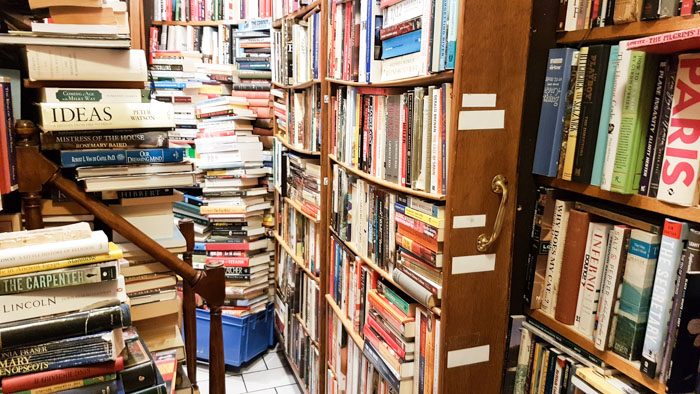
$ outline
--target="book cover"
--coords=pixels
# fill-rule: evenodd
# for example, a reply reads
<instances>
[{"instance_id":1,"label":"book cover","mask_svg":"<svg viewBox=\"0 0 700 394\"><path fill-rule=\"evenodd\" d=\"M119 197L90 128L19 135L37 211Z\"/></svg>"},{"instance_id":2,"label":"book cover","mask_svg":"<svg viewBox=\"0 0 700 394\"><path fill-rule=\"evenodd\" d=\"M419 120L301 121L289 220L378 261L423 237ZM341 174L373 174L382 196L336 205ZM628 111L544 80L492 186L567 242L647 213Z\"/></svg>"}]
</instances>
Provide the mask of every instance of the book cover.
<instances>
[{"instance_id":1,"label":"book cover","mask_svg":"<svg viewBox=\"0 0 700 394\"><path fill-rule=\"evenodd\" d=\"M575 323L576 311L578 300L579 285L586 249L588 230L590 219L589 213L572 209L570 212L566 238L567 242L564 246L563 255L563 260L561 271L555 311L555 319L564 324L572 325Z\"/></svg>"},{"instance_id":2,"label":"book cover","mask_svg":"<svg viewBox=\"0 0 700 394\"><path fill-rule=\"evenodd\" d=\"M619 45L611 45L605 81L604 92L601 105L601 111L592 170L590 184L596 186L600 186L602 181L603 164L604 164L607 145L612 106L612 100L614 92L615 77L619 61Z\"/></svg>"},{"instance_id":3,"label":"book cover","mask_svg":"<svg viewBox=\"0 0 700 394\"><path fill-rule=\"evenodd\" d=\"M542 311L552 317L556 308L556 301L558 297L560 276L562 267L564 250L566 243L569 214L573 205L571 201L556 200L555 204L551 230L551 240L549 244L549 252L547 258L547 263L541 307Z\"/></svg>"},{"instance_id":4,"label":"book cover","mask_svg":"<svg viewBox=\"0 0 700 394\"><path fill-rule=\"evenodd\" d=\"M630 241L623 278L616 323L613 346L613 351L628 360L635 360L639 358L641 353L651 297L651 293L657 259L659 254L660 236L637 229L633 229L630 236Z\"/></svg>"},{"instance_id":5,"label":"book cover","mask_svg":"<svg viewBox=\"0 0 700 394\"><path fill-rule=\"evenodd\" d=\"M697 175L700 164L698 152L700 148L700 134L695 132L695 124L700 116L700 94L698 90L700 83L694 76L698 73L700 54L683 54L678 57L679 61L673 98L672 113L666 139L666 143L657 199L685 206L697 205L698 201Z\"/></svg>"},{"instance_id":6,"label":"book cover","mask_svg":"<svg viewBox=\"0 0 700 394\"><path fill-rule=\"evenodd\" d=\"M40 103L41 129L45 132L54 132L88 130L104 130L126 128L171 128L175 126L173 108L172 104L156 102L152 103L121 103L63 102L61 103Z\"/></svg>"},{"instance_id":7,"label":"book cover","mask_svg":"<svg viewBox=\"0 0 700 394\"><path fill-rule=\"evenodd\" d=\"M576 155L576 148L580 119L582 98L583 98L587 59L589 47L582 47L579 51L577 67L572 101L572 105L567 137L566 150L561 153L565 154L563 158L563 165L561 178L565 180L571 181L573 172L574 162Z\"/></svg>"},{"instance_id":8,"label":"book cover","mask_svg":"<svg viewBox=\"0 0 700 394\"><path fill-rule=\"evenodd\" d=\"M592 339L593 335L598 307L601 285L607 252L609 234L613 226L609 224L601 223L591 223L589 227L589 232L590 236L589 243L584 259L581 275L579 297L579 303L576 314L576 327L579 332Z\"/></svg>"},{"instance_id":9,"label":"book cover","mask_svg":"<svg viewBox=\"0 0 700 394\"><path fill-rule=\"evenodd\" d=\"M688 223L665 219L664 227L651 296L651 301L649 309L649 314L642 351L641 370L648 376L654 378L661 372L657 368L661 362L665 340L668 333L668 328L675 284L678 277L678 270L682 252L688 237Z\"/></svg>"},{"instance_id":10,"label":"book cover","mask_svg":"<svg viewBox=\"0 0 700 394\"><path fill-rule=\"evenodd\" d=\"M61 167L68 168L87 166L105 166L131 164L154 163L168 163L179 162L183 160L186 153L184 148L168 148L164 149L140 149L118 150L79 150L77 151L65 150L60 151L61 161Z\"/></svg>"},{"instance_id":11,"label":"book cover","mask_svg":"<svg viewBox=\"0 0 700 394\"><path fill-rule=\"evenodd\" d=\"M566 106L566 101L571 73L571 64L574 59L574 49L566 48L555 48L550 50L544 88L536 146L532 173L552 177L556 176L561 145L562 131Z\"/></svg>"},{"instance_id":12,"label":"book cover","mask_svg":"<svg viewBox=\"0 0 700 394\"><path fill-rule=\"evenodd\" d=\"M559 149L559 158L557 162L557 177L560 178L563 176L563 171L567 148L568 137L571 121L573 105L573 101L576 83L577 70L580 51L576 50L573 54L567 93L565 101L566 105L564 113L561 141L561 145Z\"/></svg>"},{"instance_id":13,"label":"book cover","mask_svg":"<svg viewBox=\"0 0 700 394\"><path fill-rule=\"evenodd\" d=\"M572 180L579 183L588 184L592 177L594 157L596 151L603 99L606 86L606 78L611 50L611 45L594 45L589 48L585 72L578 133L575 150Z\"/></svg>"}]
</instances>

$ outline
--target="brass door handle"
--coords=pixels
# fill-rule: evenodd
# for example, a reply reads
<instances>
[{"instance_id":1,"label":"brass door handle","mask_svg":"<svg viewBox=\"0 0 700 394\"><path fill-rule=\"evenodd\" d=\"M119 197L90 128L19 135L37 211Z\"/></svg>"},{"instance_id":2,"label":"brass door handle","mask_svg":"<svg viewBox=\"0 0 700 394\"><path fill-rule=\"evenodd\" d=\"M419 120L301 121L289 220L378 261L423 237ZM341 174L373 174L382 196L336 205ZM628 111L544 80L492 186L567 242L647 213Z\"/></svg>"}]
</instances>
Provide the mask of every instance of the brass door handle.
<instances>
[{"instance_id":1,"label":"brass door handle","mask_svg":"<svg viewBox=\"0 0 700 394\"><path fill-rule=\"evenodd\" d=\"M505 176L498 174L493 178L491 186L492 186L492 191L497 194L501 194L501 201L494 224L492 235L481 234L477 239L477 250L480 252L487 252L497 240L500 235L502 229L505 213L506 204L508 197L508 182Z\"/></svg>"}]
</instances>

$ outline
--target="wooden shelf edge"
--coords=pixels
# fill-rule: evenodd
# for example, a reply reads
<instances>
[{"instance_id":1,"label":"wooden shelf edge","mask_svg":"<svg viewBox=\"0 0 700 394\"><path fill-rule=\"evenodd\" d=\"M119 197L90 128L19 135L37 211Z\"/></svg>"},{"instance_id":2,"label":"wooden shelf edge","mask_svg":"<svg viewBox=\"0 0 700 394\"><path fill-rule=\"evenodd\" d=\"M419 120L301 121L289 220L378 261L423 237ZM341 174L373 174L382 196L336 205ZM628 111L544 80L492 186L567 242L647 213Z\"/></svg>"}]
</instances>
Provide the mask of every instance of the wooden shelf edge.
<instances>
[{"instance_id":1,"label":"wooden shelf edge","mask_svg":"<svg viewBox=\"0 0 700 394\"><path fill-rule=\"evenodd\" d=\"M302 206L297 202L293 200L288 197L284 197L284 201L294 208L297 211L310 220L316 224L320 223L320 218L316 218L307 213L308 212L303 211Z\"/></svg>"},{"instance_id":2,"label":"wooden shelf edge","mask_svg":"<svg viewBox=\"0 0 700 394\"><path fill-rule=\"evenodd\" d=\"M320 84L321 81L317 79L314 79L301 83L293 85L286 85L275 82L272 82L272 85L278 88L288 90L296 90L305 89L315 85L316 84Z\"/></svg>"},{"instance_id":3,"label":"wooden shelf edge","mask_svg":"<svg viewBox=\"0 0 700 394\"><path fill-rule=\"evenodd\" d=\"M278 19L273 21L273 27L280 27L283 20L289 20L296 19L302 17L311 12L315 9L321 6L320 0L317 0L312 3L306 6L300 8L292 13L286 15Z\"/></svg>"},{"instance_id":4,"label":"wooden shelf edge","mask_svg":"<svg viewBox=\"0 0 700 394\"><path fill-rule=\"evenodd\" d=\"M302 270L313 280L317 283L320 283L320 280L317 275L310 270L302 259L293 252L291 248L281 236L277 232L273 232L273 236L278 243Z\"/></svg>"},{"instance_id":5,"label":"wooden shelf edge","mask_svg":"<svg viewBox=\"0 0 700 394\"><path fill-rule=\"evenodd\" d=\"M408 87L432 85L441 83L450 82L454 79L454 72L451 70L438 73L415 77L375 83L366 83L342 80L343 79L327 78L325 80L333 84L358 87Z\"/></svg>"},{"instance_id":6,"label":"wooden shelf edge","mask_svg":"<svg viewBox=\"0 0 700 394\"><path fill-rule=\"evenodd\" d=\"M319 342L311 337L310 331L301 317L297 312L293 315L299 323L302 329L306 334L309 338L313 345L318 348L319 346Z\"/></svg>"},{"instance_id":7,"label":"wooden shelf edge","mask_svg":"<svg viewBox=\"0 0 700 394\"><path fill-rule=\"evenodd\" d=\"M608 365L616 369L629 378L657 393L666 393L665 386L659 381L650 378L641 372L638 365L623 358L611 351L601 351L596 348L591 340L579 333L572 327L559 322L538 310L533 310L528 314L533 318L600 359Z\"/></svg>"},{"instance_id":8,"label":"wooden shelf edge","mask_svg":"<svg viewBox=\"0 0 700 394\"><path fill-rule=\"evenodd\" d=\"M341 162L333 155L328 154L328 158L335 163L355 175L377 185L402 193L435 201L444 201L447 199L445 195L429 193L415 190L381 179L356 168Z\"/></svg>"},{"instance_id":9,"label":"wooden shelf edge","mask_svg":"<svg viewBox=\"0 0 700 394\"><path fill-rule=\"evenodd\" d=\"M350 336L359 348L362 350L364 346L364 340L359 333L355 331L352 323L347 317L343 316L342 311L333 298L330 294L326 294L325 297L327 302L333 311L336 316L341 322Z\"/></svg>"},{"instance_id":10,"label":"wooden shelf edge","mask_svg":"<svg viewBox=\"0 0 700 394\"><path fill-rule=\"evenodd\" d=\"M301 148L299 148L291 144L285 139L278 134L273 135L288 149L301 154L312 156L320 157L321 152L317 151L312 151Z\"/></svg>"},{"instance_id":11,"label":"wooden shelf edge","mask_svg":"<svg viewBox=\"0 0 700 394\"><path fill-rule=\"evenodd\" d=\"M394 281L391 274L379 266L367 257L360 254L358 250L351 243L344 240L340 238L333 228L329 226L330 232L367 265L373 270L390 283L400 289L405 293L408 294L404 288L401 285ZM430 311L437 316L440 316L441 312L441 307L430 307Z\"/></svg>"},{"instance_id":12,"label":"wooden shelf edge","mask_svg":"<svg viewBox=\"0 0 700 394\"><path fill-rule=\"evenodd\" d=\"M582 184L559 179L540 176L536 176L536 179L539 184L556 188L623 205L643 210L657 213L677 218L694 222L700 222L700 208L694 207L684 207L666 203L651 197L635 194L626 195L603 190L595 186Z\"/></svg>"},{"instance_id":13,"label":"wooden shelf edge","mask_svg":"<svg viewBox=\"0 0 700 394\"><path fill-rule=\"evenodd\" d=\"M697 27L700 22L700 15L695 14L690 16L679 16L651 21L640 21L617 25L594 28L586 30L580 30L562 33L557 41L560 44L573 44L598 42L607 41L614 41L647 36L688 29Z\"/></svg>"},{"instance_id":14,"label":"wooden shelf edge","mask_svg":"<svg viewBox=\"0 0 700 394\"><path fill-rule=\"evenodd\" d=\"M283 353L286 360L292 370L294 376L298 386L299 386L304 394L309 394L308 390L304 382L300 377L299 370L297 366L289 356L286 351L286 349L282 349L284 350L280 353ZM282 335L276 330L274 331L277 335L278 343L284 343Z\"/></svg>"},{"instance_id":15,"label":"wooden shelf edge","mask_svg":"<svg viewBox=\"0 0 700 394\"><path fill-rule=\"evenodd\" d=\"M228 21L222 20L211 21L151 21L151 25L162 26L209 26L214 27L222 25L237 25L242 22L239 20L232 20Z\"/></svg>"}]
</instances>

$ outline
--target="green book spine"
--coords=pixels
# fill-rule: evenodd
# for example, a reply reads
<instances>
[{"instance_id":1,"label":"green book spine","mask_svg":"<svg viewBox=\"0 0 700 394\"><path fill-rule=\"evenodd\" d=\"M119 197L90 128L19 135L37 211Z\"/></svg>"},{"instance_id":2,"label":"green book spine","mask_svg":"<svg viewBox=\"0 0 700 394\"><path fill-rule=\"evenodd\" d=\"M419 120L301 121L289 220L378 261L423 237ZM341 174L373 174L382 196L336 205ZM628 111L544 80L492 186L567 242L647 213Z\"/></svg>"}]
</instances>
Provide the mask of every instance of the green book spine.
<instances>
[{"instance_id":1,"label":"green book spine","mask_svg":"<svg viewBox=\"0 0 700 394\"><path fill-rule=\"evenodd\" d=\"M652 62L653 58L644 53L634 51L631 56L628 84L625 90L620 127L620 131L613 172L611 190L618 193L631 194L637 192L641 173L641 168L643 157L643 145L646 139L646 125L648 125L650 95L653 87L649 82L649 75L656 73Z\"/></svg>"},{"instance_id":2,"label":"green book spine","mask_svg":"<svg viewBox=\"0 0 700 394\"><path fill-rule=\"evenodd\" d=\"M385 287L384 294L389 301L407 315L409 312L409 304L395 293L395 292L387 287Z\"/></svg>"}]
</instances>

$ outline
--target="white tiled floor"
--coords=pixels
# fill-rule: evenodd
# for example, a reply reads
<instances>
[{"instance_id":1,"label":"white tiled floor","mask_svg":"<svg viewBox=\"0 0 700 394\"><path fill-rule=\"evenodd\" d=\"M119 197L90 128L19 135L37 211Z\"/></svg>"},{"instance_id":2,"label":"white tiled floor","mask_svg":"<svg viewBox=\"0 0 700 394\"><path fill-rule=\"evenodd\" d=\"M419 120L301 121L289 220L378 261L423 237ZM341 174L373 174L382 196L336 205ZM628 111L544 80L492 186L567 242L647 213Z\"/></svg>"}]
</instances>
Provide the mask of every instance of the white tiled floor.
<instances>
[{"instance_id":1,"label":"white tiled floor","mask_svg":"<svg viewBox=\"0 0 700 394\"><path fill-rule=\"evenodd\" d=\"M226 394L232 394L302 394L283 354L278 352L277 348L273 348L248 364L236 369L227 367L226 376ZM200 393L205 394L209 393L208 365L204 363L197 363L197 377Z\"/></svg>"}]
</instances>

